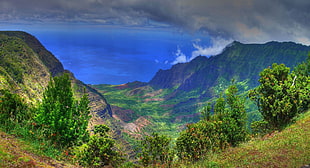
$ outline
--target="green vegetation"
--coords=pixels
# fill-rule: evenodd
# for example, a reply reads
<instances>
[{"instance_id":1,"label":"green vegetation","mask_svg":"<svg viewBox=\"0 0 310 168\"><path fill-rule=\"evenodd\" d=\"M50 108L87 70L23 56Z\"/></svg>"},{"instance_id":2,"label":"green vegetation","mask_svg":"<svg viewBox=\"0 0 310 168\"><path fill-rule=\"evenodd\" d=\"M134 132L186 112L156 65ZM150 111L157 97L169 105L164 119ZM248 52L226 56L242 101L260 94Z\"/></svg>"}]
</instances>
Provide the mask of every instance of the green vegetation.
<instances>
[{"instance_id":1,"label":"green vegetation","mask_svg":"<svg viewBox=\"0 0 310 168\"><path fill-rule=\"evenodd\" d=\"M246 128L246 116L244 104L240 97L236 95L237 91L236 85L230 86L226 95L226 99L222 97L218 98L214 106L214 115L211 115L211 107L212 106L208 105L204 113L204 119L196 123L187 125L187 129L181 132L179 137L176 142L177 150L179 158L183 159L196 160L201 158L210 151L216 151L223 150L229 146L236 146L241 142L245 141L247 135Z\"/></svg>"},{"instance_id":2,"label":"green vegetation","mask_svg":"<svg viewBox=\"0 0 310 168\"><path fill-rule=\"evenodd\" d=\"M85 94L78 103L73 97L73 93L71 87L71 82L67 73L62 76L56 77L50 80L49 84L45 90L42 102L39 106L37 115L35 117L35 121L38 126L43 130L45 135L60 146L69 147L80 143L86 141L89 135L87 131L88 121L90 117L89 115L90 111L88 106L89 102L87 95Z\"/></svg>"},{"instance_id":3,"label":"green vegetation","mask_svg":"<svg viewBox=\"0 0 310 168\"><path fill-rule=\"evenodd\" d=\"M7 90L1 90L0 99L0 133L4 135L2 136L14 140L14 144L27 144L27 148L20 150L21 155L25 155L25 151L30 151L40 157L43 155L54 158L59 158L61 155L61 150L55 148L51 140L45 138L43 131L41 129L37 129L33 119L36 110L33 106L28 104L17 94L12 93ZM12 151L12 147L10 142L2 142L3 148L0 149L0 157L7 162L9 162L13 165L17 165L21 166L23 160L19 160L20 157L16 158L16 154ZM16 137L21 138L23 142L15 141L14 137L3 133L2 131L4 131L15 136ZM31 160L36 160L35 158ZM19 146L25 146L21 145Z\"/></svg>"},{"instance_id":4,"label":"green vegetation","mask_svg":"<svg viewBox=\"0 0 310 168\"><path fill-rule=\"evenodd\" d=\"M105 94L112 106L114 115L119 121L104 119L109 126L114 121L123 128L123 132L109 128L96 120L90 121L90 104L86 91L77 85L78 81L68 74L61 75L63 71L62 65L31 36L22 32L6 32L0 34L0 167L47 167L51 166L62 167L68 166L101 167L107 166L136 167L279 167L299 167L310 162L309 144L310 112L310 55L307 61L295 67L292 72L283 64L273 64L270 68L263 69L270 61L279 63L283 55L288 56L291 69L298 61L303 60L305 53L309 51L309 47L290 43L279 43L273 42L262 45L246 45L235 42L220 55L210 58L198 57L190 63L176 65L170 70L160 71L155 79L148 83L135 82L117 86L101 85L94 86ZM117 149L120 145L114 135L126 134L126 138L135 146L139 157L124 164L124 154ZM111 112L102 95L96 93L97 97L92 94L92 108L96 102L100 102L100 107L94 109L110 116ZM73 166L49 158L69 161ZM230 79L237 79L231 86ZM258 81L260 86L254 88ZM93 91L87 90L89 95ZM261 71L260 76L256 75Z\"/></svg>"},{"instance_id":5,"label":"green vegetation","mask_svg":"<svg viewBox=\"0 0 310 168\"><path fill-rule=\"evenodd\" d=\"M295 72L290 73L290 69L284 65L273 64L271 68L264 69L260 74L260 80L259 78L260 85L249 93L250 98L255 101L262 115L264 120L267 121L271 128L276 129L280 129L284 127L291 122L291 121L298 113L302 113L308 106L309 102L309 72L303 72L297 69ZM305 65L310 64L310 55L308 61ZM302 63L299 67L304 65Z\"/></svg>"},{"instance_id":6,"label":"green vegetation","mask_svg":"<svg viewBox=\"0 0 310 168\"><path fill-rule=\"evenodd\" d=\"M31 107L24 102L19 95L11 93L7 90L0 90L0 112L1 129L16 136L21 137L24 141L29 142L32 147L28 149L39 155L45 155L54 158L67 158L74 157L78 158L77 162L82 165L92 167L110 164L115 165L122 160L121 156L114 150L114 141L105 134L110 130L107 126L95 126L94 135L89 137L89 133L87 129L89 117L89 101L86 94L78 101L74 99L70 80L68 74L64 75L52 78L47 88L44 93L43 99L37 108ZM0 149L0 157L8 162L11 160L15 160L15 156L11 156L5 149ZM31 164L36 165L31 159L20 157L15 165L20 165L20 162L31 162ZM76 149L75 156L72 155L74 147Z\"/></svg>"},{"instance_id":7,"label":"green vegetation","mask_svg":"<svg viewBox=\"0 0 310 168\"><path fill-rule=\"evenodd\" d=\"M245 167L300 167L304 165L309 164L310 158L310 112L309 110L307 113L302 114L297 117L295 122L280 132L276 131L259 138L254 138L248 142L242 144L238 147L231 147L224 151L223 152L209 153L205 156L203 160L193 163L187 164L181 163L175 167L238 167L242 168Z\"/></svg>"},{"instance_id":8,"label":"green vegetation","mask_svg":"<svg viewBox=\"0 0 310 168\"><path fill-rule=\"evenodd\" d=\"M31 118L28 107L25 103L23 99L19 97L20 96L16 94L12 94L10 91L1 89L0 92L0 120L2 124L7 126L8 125L14 122L19 123L30 118Z\"/></svg>"},{"instance_id":9,"label":"green vegetation","mask_svg":"<svg viewBox=\"0 0 310 168\"><path fill-rule=\"evenodd\" d=\"M77 147L75 150L75 154L76 158L75 158L80 165L88 167L102 167L108 165L116 166L120 164L124 160L121 156L121 154L113 149L115 141L108 136L107 133L109 131L109 127L105 125L96 125L94 129L94 135L90 136L90 137L89 141L81 146Z\"/></svg>"},{"instance_id":10,"label":"green vegetation","mask_svg":"<svg viewBox=\"0 0 310 168\"><path fill-rule=\"evenodd\" d=\"M151 136L147 136L142 140L141 141L141 145L140 143L141 148L138 154L139 157L140 155L140 160L143 166L144 166L153 165L151 166L161 165L165 167L170 167L172 163L174 156L174 152L172 148L171 147L171 139L164 135L160 135L157 133L152 133L152 135Z\"/></svg>"}]
</instances>

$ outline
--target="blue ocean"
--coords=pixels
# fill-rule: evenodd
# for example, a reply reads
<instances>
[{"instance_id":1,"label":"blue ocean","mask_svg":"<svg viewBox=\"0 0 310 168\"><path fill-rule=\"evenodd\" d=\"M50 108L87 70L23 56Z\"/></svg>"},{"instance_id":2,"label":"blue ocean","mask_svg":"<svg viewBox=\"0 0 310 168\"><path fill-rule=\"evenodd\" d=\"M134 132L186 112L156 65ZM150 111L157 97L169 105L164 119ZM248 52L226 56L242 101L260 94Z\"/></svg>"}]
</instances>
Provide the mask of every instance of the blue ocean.
<instances>
[{"instance_id":1,"label":"blue ocean","mask_svg":"<svg viewBox=\"0 0 310 168\"><path fill-rule=\"evenodd\" d=\"M121 84L134 81L148 82L156 73L160 69L168 69L174 64L177 57L181 54L189 59L194 49L193 44L199 40L199 43L210 44L210 39L206 36L180 32L176 30L166 29L160 30L149 28L117 28L119 27L88 28L76 29L76 27L71 28L50 30L37 30L30 32L40 40L42 44L58 58L63 64L65 68L73 72L78 79L88 84Z\"/></svg>"}]
</instances>

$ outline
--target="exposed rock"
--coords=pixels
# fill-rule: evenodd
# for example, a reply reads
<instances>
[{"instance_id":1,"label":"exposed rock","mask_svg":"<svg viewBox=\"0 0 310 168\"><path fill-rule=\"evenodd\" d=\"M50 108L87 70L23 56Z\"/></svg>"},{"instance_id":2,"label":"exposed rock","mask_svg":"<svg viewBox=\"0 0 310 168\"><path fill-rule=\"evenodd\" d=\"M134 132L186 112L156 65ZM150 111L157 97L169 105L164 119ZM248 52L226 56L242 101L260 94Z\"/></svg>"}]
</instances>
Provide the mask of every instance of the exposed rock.
<instances>
[{"instance_id":1,"label":"exposed rock","mask_svg":"<svg viewBox=\"0 0 310 168\"><path fill-rule=\"evenodd\" d=\"M125 122L131 122L129 121L133 120L133 115L134 117L135 113L133 110L125 109L115 106L112 106L113 116L113 117Z\"/></svg>"}]
</instances>

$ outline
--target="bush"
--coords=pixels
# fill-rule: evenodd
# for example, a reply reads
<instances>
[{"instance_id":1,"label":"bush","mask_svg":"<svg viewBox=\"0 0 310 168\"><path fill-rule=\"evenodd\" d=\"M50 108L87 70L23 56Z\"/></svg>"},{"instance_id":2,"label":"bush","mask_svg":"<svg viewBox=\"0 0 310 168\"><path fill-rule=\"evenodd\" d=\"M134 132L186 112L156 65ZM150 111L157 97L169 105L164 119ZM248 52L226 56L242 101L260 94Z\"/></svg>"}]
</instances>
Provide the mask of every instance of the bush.
<instances>
[{"instance_id":1,"label":"bush","mask_svg":"<svg viewBox=\"0 0 310 168\"><path fill-rule=\"evenodd\" d=\"M204 156L204 155L210 151L217 151L225 149L228 146L236 146L241 142L245 141L247 137L246 122L246 114L244 104L244 100L237 96L238 89L237 89L236 85L233 85L228 88L227 93L225 98L221 96L216 100L214 107L214 114L215 115L211 116L211 109L212 109L210 104L202 110L202 120L197 123L193 124L188 124L186 130L181 132L179 137L176 142L177 155L182 159L197 160Z\"/></svg>"},{"instance_id":2,"label":"bush","mask_svg":"<svg viewBox=\"0 0 310 168\"><path fill-rule=\"evenodd\" d=\"M1 123L5 124L9 124L9 122L14 122L19 123L25 120L27 121L31 117L30 114L28 106L24 103L24 101L19 95L11 93L9 90L2 90L4 89L0 90L0 119Z\"/></svg>"},{"instance_id":3,"label":"bush","mask_svg":"<svg viewBox=\"0 0 310 168\"><path fill-rule=\"evenodd\" d=\"M124 160L121 156L117 151L113 150L115 141L108 136L107 133L110 129L105 125L96 125L94 129L94 135L91 136L88 142L76 148L74 152L78 163L83 166L90 167L102 167L108 165L116 166L120 164Z\"/></svg>"},{"instance_id":4,"label":"bush","mask_svg":"<svg viewBox=\"0 0 310 168\"><path fill-rule=\"evenodd\" d=\"M257 135L264 135L270 132L272 132L272 129L271 129L269 124L267 124L269 123L263 120L260 121L253 121L255 122L251 123L251 126L252 134Z\"/></svg>"},{"instance_id":5,"label":"bush","mask_svg":"<svg viewBox=\"0 0 310 168\"><path fill-rule=\"evenodd\" d=\"M140 160L144 166L150 165L151 164L155 165L159 164L164 165L170 167L174 156L174 153L170 145L171 139L166 136L162 135L160 135L157 133L152 133L152 135L150 136L146 136L141 142L141 148L140 153L137 155L140 156Z\"/></svg>"},{"instance_id":6,"label":"bush","mask_svg":"<svg viewBox=\"0 0 310 168\"><path fill-rule=\"evenodd\" d=\"M310 91L309 76L302 75L301 71L296 71L290 74L290 69L283 64L273 64L271 68L264 69L260 74L260 78L259 80L260 84L256 89L249 91L249 96L257 105L262 115L264 120L274 129L281 129L291 122L294 117L299 113L300 113L309 107Z\"/></svg>"},{"instance_id":7,"label":"bush","mask_svg":"<svg viewBox=\"0 0 310 168\"><path fill-rule=\"evenodd\" d=\"M213 121L202 120L197 123L187 125L187 129L186 130L181 132L179 137L176 142L176 144L177 154L179 158L187 160L196 160L201 159L204 155L210 151L217 151L225 148L228 146L227 137L221 130L222 128L222 121L217 121L215 120Z\"/></svg>"}]
</instances>

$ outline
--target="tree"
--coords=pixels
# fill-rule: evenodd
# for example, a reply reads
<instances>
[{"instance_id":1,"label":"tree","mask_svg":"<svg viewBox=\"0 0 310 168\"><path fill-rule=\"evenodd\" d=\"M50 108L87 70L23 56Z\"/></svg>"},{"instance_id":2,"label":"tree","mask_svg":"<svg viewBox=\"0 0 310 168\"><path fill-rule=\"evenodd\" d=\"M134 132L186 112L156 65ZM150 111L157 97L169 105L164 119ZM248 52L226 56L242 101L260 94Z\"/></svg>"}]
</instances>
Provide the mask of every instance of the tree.
<instances>
[{"instance_id":1,"label":"tree","mask_svg":"<svg viewBox=\"0 0 310 168\"><path fill-rule=\"evenodd\" d=\"M283 64L273 64L271 68L264 69L260 74L260 78L259 80L260 84L256 89L249 91L249 96L252 100L256 102L258 108L262 115L264 120L270 124L272 128L281 129L289 123L291 122L292 118L296 116L296 114L300 112L301 108L300 107L301 100L300 99L299 86L295 85L300 82L300 76L294 74L290 74L290 69Z\"/></svg>"},{"instance_id":2,"label":"tree","mask_svg":"<svg viewBox=\"0 0 310 168\"><path fill-rule=\"evenodd\" d=\"M228 126L226 132L226 133L228 137L228 142L233 146L235 146L241 142L245 141L247 134L246 124L247 118L245 107L245 101L237 95L238 91L237 87L236 85L232 85L227 89L227 93L226 96L227 96L226 100L228 107L227 109L226 107L226 114L224 119L223 120L224 124L226 121Z\"/></svg>"},{"instance_id":3,"label":"tree","mask_svg":"<svg viewBox=\"0 0 310 168\"><path fill-rule=\"evenodd\" d=\"M90 113L88 104L90 103L86 94L84 94L80 101L74 100L73 93L71 87L71 82L68 74L64 74L64 75L57 77L52 78L49 83L44 93L42 102L39 106L38 112L34 120L43 128L45 135L60 146L68 147L81 142L87 140L89 134L86 129L87 129L88 121L90 117L89 114Z\"/></svg>"}]
</instances>

